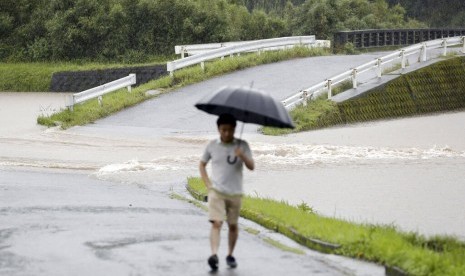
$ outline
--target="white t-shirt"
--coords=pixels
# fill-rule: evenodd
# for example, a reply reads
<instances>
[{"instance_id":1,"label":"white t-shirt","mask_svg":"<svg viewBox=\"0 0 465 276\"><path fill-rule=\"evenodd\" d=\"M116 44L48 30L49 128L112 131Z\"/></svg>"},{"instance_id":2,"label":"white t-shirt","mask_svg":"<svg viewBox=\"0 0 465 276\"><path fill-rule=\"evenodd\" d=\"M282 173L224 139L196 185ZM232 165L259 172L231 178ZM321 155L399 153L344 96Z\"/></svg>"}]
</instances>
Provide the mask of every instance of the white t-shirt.
<instances>
[{"instance_id":1,"label":"white t-shirt","mask_svg":"<svg viewBox=\"0 0 465 276\"><path fill-rule=\"evenodd\" d=\"M212 184L212 188L217 191L229 195L243 195L243 161L238 157L236 157L234 151L239 144L244 154L244 155L251 159L252 155L250 148L246 141L234 138L233 142L229 143L223 143L219 138L209 142L202 156L201 161L208 163L211 159L212 165L212 172L210 178Z\"/></svg>"}]
</instances>

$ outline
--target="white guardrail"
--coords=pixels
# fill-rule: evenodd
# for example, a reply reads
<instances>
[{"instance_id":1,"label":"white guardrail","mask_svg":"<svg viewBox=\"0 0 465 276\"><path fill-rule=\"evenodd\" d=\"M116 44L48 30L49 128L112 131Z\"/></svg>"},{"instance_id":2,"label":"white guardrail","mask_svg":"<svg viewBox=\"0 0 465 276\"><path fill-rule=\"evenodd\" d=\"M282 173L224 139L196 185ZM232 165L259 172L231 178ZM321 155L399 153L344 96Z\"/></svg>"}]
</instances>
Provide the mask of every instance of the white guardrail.
<instances>
[{"instance_id":1,"label":"white guardrail","mask_svg":"<svg viewBox=\"0 0 465 276\"><path fill-rule=\"evenodd\" d=\"M102 95L109 93L122 88L127 87L129 93L131 90L131 86L136 84L136 74L130 74L123 78L89 89L72 95L68 107L73 112L74 105L97 97L100 105L102 105Z\"/></svg>"},{"instance_id":2,"label":"white guardrail","mask_svg":"<svg viewBox=\"0 0 465 276\"><path fill-rule=\"evenodd\" d=\"M407 57L415 54L419 54L419 62L423 62L427 61L427 51L434 49L443 48L442 55L446 56L448 46L453 46L462 45L461 53L465 53L465 36L453 37L429 41L417 44L403 48L392 53L349 70L303 90L289 97L282 101L283 105L288 109L290 109L301 103L306 104L307 100L316 99L321 93L328 92L328 99L331 99L332 95L332 87L343 82L348 80L352 81L352 87L357 88L358 83L357 78L361 75L373 70L376 70L376 78L381 78L383 71L383 66L396 61L400 61L401 69L406 69Z\"/></svg>"},{"instance_id":3,"label":"white guardrail","mask_svg":"<svg viewBox=\"0 0 465 276\"><path fill-rule=\"evenodd\" d=\"M181 58L185 58L186 55L190 56L204 53L213 50L226 47L240 45L251 41L240 41L236 42L212 43L203 44L183 45L175 45L175 54L180 54ZM312 47L330 48L330 40L314 40L313 41L304 45ZM285 46L278 47L274 47L259 49L262 51L267 51L282 50L288 48ZM259 50L252 50L251 52L256 52Z\"/></svg>"},{"instance_id":4,"label":"white guardrail","mask_svg":"<svg viewBox=\"0 0 465 276\"><path fill-rule=\"evenodd\" d=\"M317 42L314 36L298 36L294 37L286 37L251 41L236 43L238 42L229 42L232 44L204 44L196 46L194 45L187 45L174 47L177 53L189 52L185 47L189 48L193 55L173 61L167 63L167 71L169 71L171 76L173 75L174 71L196 64L200 64L203 69L204 67L204 62L210 60L218 58L222 58L245 52L251 52L256 51L259 53L265 49L270 49L289 46L302 45L306 45L313 47ZM327 41L319 41L319 46L329 46ZM181 50L183 46L185 50ZM192 53L197 52L197 55Z\"/></svg>"}]
</instances>

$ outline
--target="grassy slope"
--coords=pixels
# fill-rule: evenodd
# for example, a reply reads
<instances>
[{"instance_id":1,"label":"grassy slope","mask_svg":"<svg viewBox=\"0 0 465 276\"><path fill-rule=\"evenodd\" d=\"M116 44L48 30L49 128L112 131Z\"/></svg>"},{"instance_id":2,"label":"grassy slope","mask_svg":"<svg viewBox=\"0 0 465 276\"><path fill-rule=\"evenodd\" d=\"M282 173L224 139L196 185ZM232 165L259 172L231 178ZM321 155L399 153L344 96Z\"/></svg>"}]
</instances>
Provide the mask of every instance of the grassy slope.
<instances>
[{"instance_id":1,"label":"grassy slope","mask_svg":"<svg viewBox=\"0 0 465 276\"><path fill-rule=\"evenodd\" d=\"M461 109L465 108L465 57L459 57L445 60L411 73L402 76L357 98L336 104L327 100L321 99L309 103L306 107L300 106L291 111L291 116L296 124L295 132L303 131L335 125L409 116L442 111ZM278 129L264 128L263 133L273 135L283 134L287 132Z\"/></svg>"},{"instance_id":2,"label":"grassy slope","mask_svg":"<svg viewBox=\"0 0 465 276\"><path fill-rule=\"evenodd\" d=\"M435 237L428 239L418 234L400 232L393 226L387 226L351 223L347 221L321 216L309 210L302 205L292 206L285 202L247 196L243 200L243 206L241 212L241 216L259 223L268 228L273 229L311 248L323 251L371 261L390 266L396 266L413 275L461 275L465 269L465 244L450 237ZM200 178L188 178L188 188L197 192L201 200L206 193L205 186ZM341 245L336 249L329 249L308 239L315 239L333 244Z\"/></svg>"},{"instance_id":3,"label":"grassy slope","mask_svg":"<svg viewBox=\"0 0 465 276\"><path fill-rule=\"evenodd\" d=\"M122 64L84 63L79 63L63 62L61 63L0 63L0 91L19 92L45 92L49 91L53 73L67 71L80 71L102 69L128 67L128 65ZM146 65L151 65L156 63L143 64ZM139 66L137 65L129 65L132 66Z\"/></svg>"}]
</instances>

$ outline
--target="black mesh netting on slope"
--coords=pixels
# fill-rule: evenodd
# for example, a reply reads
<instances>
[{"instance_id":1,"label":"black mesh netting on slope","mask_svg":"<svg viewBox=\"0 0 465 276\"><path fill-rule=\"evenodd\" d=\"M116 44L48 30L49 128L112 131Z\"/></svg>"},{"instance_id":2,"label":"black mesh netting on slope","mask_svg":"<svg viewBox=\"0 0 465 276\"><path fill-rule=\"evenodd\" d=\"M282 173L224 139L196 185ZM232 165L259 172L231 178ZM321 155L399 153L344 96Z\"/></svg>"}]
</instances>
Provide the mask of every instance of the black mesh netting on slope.
<instances>
[{"instance_id":1,"label":"black mesh netting on slope","mask_svg":"<svg viewBox=\"0 0 465 276\"><path fill-rule=\"evenodd\" d=\"M99 70L66 72L53 73L50 89L51 92L80 92L115 80L127 76L132 73L136 74L137 81L135 86L137 86L167 74L166 65L158 65L154 66L135 67L125 68L107 69Z\"/></svg>"}]
</instances>

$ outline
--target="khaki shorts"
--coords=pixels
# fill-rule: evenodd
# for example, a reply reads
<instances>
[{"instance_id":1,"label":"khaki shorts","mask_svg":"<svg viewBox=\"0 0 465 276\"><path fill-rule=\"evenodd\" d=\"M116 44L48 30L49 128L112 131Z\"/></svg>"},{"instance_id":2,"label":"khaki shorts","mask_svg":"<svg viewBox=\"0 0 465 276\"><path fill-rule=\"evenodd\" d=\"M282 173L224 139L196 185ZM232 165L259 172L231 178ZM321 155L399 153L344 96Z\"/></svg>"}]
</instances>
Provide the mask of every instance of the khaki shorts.
<instances>
[{"instance_id":1,"label":"khaki shorts","mask_svg":"<svg viewBox=\"0 0 465 276\"><path fill-rule=\"evenodd\" d=\"M208 196L209 218L210 221L222 221L226 220L229 224L238 224L238 222L242 200L241 196L229 196L219 193L212 189L210 189Z\"/></svg>"}]
</instances>

